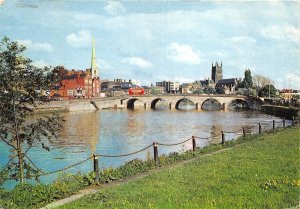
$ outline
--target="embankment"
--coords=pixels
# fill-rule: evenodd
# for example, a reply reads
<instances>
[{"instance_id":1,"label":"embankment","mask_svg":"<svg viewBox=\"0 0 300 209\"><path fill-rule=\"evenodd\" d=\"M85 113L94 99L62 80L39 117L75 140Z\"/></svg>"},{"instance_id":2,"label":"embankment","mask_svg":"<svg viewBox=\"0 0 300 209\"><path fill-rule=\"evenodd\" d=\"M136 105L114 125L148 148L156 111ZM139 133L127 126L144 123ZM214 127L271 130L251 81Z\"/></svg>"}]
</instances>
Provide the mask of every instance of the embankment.
<instances>
[{"instance_id":1,"label":"embankment","mask_svg":"<svg viewBox=\"0 0 300 209\"><path fill-rule=\"evenodd\" d=\"M35 112L41 113L42 112L59 111L64 112L75 111L92 110L96 110L95 106L88 100L70 100L68 101L53 101L49 102L39 105L35 108Z\"/></svg>"},{"instance_id":2,"label":"embankment","mask_svg":"<svg viewBox=\"0 0 300 209\"><path fill-rule=\"evenodd\" d=\"M288 119L292 119L294 116L294 118L299 120L300 116L300 108L292 107L277 106L273 105L262 105L262 112L266 113L267 114L279 117L284 117Z\"/></svg>"},{"instance_id":3,"label":"embankment","mask_svg":"<svg viewBox=\"0 0 300 209\"><path fill-rule=\"evenodd\" d=\"M120 104L120 100L117 98L109 99L111 98L107 98L103 99L104 98L100 99L91 99L93 100L87 99L76 99L60 101L55 101L47 102L43 104L37 106L37 108L31 107L35 109L35 112L45 112L56 111L69 112L78 111L93 110L97 110L113 108L122 108L127 106L124 104Z\"/></svg>"}]
</instances>

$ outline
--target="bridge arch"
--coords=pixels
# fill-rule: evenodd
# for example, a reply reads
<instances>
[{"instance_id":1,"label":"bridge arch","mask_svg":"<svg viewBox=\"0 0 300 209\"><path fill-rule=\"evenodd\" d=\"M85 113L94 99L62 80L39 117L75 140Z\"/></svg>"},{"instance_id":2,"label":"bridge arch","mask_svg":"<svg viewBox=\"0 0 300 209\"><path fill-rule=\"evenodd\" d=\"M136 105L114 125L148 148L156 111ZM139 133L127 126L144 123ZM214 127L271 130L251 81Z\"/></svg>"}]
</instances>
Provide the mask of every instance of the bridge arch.
<instances>
[{"instance_id":1,"label":"bridge arch","mask_svg":"<svg viewBox=\"0 0 300 209\"><path fill-rule=\"evenodd\" d=\"M208 110L219 110L223 108L223 103L217 99L213 98L209 98L207 99L206 99L202 102L201 107L201 109ZM208 106L210 104L208 103L215 104L215 108L212 108Z\"/></svg>"},{"instance_id":2,"label":"bridge arch","mask_svg":"<svg viewBox=\"0 0 300 209\"><path fill-rule=\"evenodd\" d=\"M261 110L261 106L262 106L264 102L261 98L257 97L249 97L244 100L247 102L249 109L257 110Z\"/></svg>"},{"instance_id":3,"label":"bridge arch","mask_svg":"<svg viewBox=\"0 0 300 209\"><path fill-rule=\"evenodd\" d=\"M128 100L127 103L127 108L130 109L134 109L134 103L139 99L135 98L132 98Z\"/></svg>"},{"instance_id":4,"label":"bridge arch","mask_svg":"<svg viewBox=\"0 0 300 209\"><path fill-rule=\"evenodd\" d=\"M175 109L179 109L179 106L181 102L185 101L189 101L193 103L195 106L196 103L192 100L188 98L182 98L178 100L175 105Z\"/></svg>"},{"instance_id":5,"label":"bridge arch","mask_svg":"<svg viewBox=\"0 0 300 209\"><path fill-rule=\"evenodd\" d=\"M152 100L150 105L151 109L155 109L156 104L160 101L166 101L161 98L156 98Z\"/></svg>"},{"instance_id":6,"label":"bridge arch","mask_svg":"<svg viewBox=\"0 0 300 209\"><path fill-rule=\"evenodd\" d=\"M245 108L249 109L249 103L243 98L235 98L231 100L227 103L226 107L229 108L234 106L238 108L242 108L247 107Z\"/></svg>"}]
</instances>

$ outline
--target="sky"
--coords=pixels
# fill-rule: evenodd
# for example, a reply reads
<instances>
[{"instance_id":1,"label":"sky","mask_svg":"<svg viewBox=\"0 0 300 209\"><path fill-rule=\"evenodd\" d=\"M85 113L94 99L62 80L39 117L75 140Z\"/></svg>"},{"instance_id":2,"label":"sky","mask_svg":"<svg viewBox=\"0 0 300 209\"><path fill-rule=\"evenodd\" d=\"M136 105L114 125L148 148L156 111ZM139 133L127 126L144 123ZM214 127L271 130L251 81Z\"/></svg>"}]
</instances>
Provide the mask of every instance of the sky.
<instances>
[{"instance_id":1,"label":"sky","mask_svg":"<svg viewBox=\"0 0 300 209\"><path fill-rule=\"evenodd\" d=\"M208 78L211 74L211 64L217 62L223 65L223 78L243 78L245 69L250 69L253 76L257 74L266 76L271 78L278 89L287 88L300 89L300 1L164 1L133 1L35 0L0 0L0 39L5 36L26 46L26 56L33 60L34 65L39 67L63 65L66 69L84 70L91 67L92 36L96 39L96 57L101 79L138 79L144 85L154 84L158 81L168 80L177 81L181 83Z\"/></svg>"}]
</instances>

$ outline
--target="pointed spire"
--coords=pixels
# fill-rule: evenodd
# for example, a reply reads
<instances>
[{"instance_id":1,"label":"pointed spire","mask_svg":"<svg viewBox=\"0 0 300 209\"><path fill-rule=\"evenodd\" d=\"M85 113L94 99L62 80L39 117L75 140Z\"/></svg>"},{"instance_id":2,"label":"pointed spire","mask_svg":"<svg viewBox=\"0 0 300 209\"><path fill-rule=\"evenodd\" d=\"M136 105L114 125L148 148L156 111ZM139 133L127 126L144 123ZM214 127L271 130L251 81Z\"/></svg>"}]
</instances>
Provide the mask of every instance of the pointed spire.
<instances>
[{"instance_id":1,"label":"pointed spire","mask_svg":"<svg viewBox=\"0 0 300 209\"><path fill-rule=\"evenodd\" d=\"M91 65L91 70L92 78L97 77L97 72L98 74L97 69L96 59L95 44L95 40L93 35L92 42L92 50Z\"/></svg>"}]
</instances>

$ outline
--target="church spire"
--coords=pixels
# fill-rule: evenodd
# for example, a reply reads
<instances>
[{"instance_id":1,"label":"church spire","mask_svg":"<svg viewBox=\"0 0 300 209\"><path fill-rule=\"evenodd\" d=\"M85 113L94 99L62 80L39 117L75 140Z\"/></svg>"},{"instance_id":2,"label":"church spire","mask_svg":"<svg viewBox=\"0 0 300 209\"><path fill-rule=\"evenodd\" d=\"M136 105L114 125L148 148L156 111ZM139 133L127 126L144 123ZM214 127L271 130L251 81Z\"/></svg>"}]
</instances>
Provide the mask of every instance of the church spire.
<instances>
[{"instance_id":1,"label":"church spire","mask_svg":"<svg viewBox=\"0 0 300 209\"><path fill-rule=\"evenodd\" d=\"M95 45L95 40L93 35L92 42L92 51L91 64L92 78L99 76L96 74L98 73L97 70L96 58Z\"/></svg>"}]
</instances>

